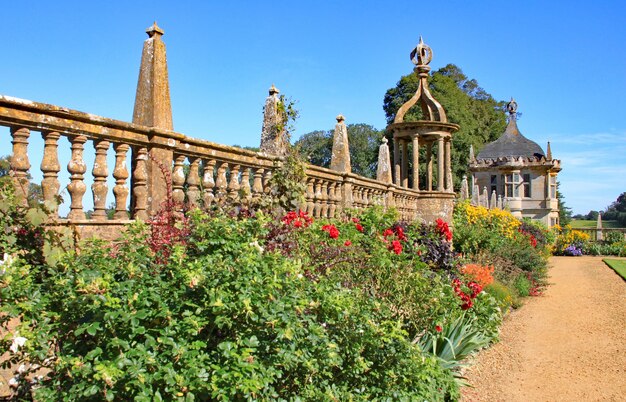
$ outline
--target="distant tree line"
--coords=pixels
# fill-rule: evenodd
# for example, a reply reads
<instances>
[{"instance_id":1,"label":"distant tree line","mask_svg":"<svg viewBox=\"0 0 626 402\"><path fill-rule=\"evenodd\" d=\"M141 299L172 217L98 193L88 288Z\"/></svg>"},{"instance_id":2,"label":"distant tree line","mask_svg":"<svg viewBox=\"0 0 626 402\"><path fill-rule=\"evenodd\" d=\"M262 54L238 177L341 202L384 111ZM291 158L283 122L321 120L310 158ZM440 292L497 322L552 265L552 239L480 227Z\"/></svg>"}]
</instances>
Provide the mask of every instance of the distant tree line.
<instances>
[{"instance_id":1,"label":"distant tree line","mask_svg":"<svg viewBox=\"0 0 626 402\"><path fill-rule=\"evenodd\" d=\"M597 220L599 214L602 213L602 219L609 221L617 221L620 225L626 226L626 192L622 192L617 198L616 201L613 202L602 211L591 210L586 215L578 214L572 217L575 219L588 220Z\"/></svg>"}]
</instances>

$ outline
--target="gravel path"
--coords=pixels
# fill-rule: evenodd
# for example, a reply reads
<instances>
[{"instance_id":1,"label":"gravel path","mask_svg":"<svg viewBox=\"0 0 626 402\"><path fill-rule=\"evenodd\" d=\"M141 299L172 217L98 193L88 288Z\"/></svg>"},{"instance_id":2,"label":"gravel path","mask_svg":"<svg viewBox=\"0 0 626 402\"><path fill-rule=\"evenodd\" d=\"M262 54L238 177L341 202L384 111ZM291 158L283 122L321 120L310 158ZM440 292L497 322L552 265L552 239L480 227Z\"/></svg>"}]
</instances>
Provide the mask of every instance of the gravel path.
<instances>
[{"instance_id":1,"label":"gravel path","mask_svg":"<svg viewBox=\"0 0 626 402\"><path fill-rule=\"evenodd\" d=\"M551 284L542 296L529 299L524 306L507 317L501 331L500 342L477 356L472 367L467 370L468 380L476 388L464 388L462 401L626 401L626 283L597 257L552 257L549 275Z\"/></svg>"}]
</instances>

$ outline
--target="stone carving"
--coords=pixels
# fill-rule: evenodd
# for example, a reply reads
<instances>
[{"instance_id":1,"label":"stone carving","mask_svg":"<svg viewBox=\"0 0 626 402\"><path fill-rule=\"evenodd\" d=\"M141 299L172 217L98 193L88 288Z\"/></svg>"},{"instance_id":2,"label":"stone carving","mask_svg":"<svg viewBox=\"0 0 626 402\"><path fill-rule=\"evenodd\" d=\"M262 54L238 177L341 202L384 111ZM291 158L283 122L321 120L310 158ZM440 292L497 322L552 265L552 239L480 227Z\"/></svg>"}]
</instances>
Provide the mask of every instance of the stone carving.
<instances>
[{"instance_id":1,"label":"stone carving","mask_svg":"<svg viewBox=\"0 0 626 402\"><path fill-rule=\"evenodd\" d=\"M377 180L386 183L391 184L392 182L391 162L389 148L387 144L388 142L387 138L383 136L382 143L379 147L379 152L377 168Z\"/></svg>"},{"instance_id":2,"label":"stone carving","mask_svg":"<svg viewBox=\"0 0 626 402\"><path fill-rule=\"evenodd\" d=\"M92 172L94 179L92 186L94 209L92 217L95 220L106 220L106 199L108 191L108 185L105 183L109 173L108 172L106 156L110 144L109 141L103 140L94 140L93 144L94 146L96 155Z\"/></svg>"},{"instance_id":3,"label":"stone carving","mask_svg":"<svg viewBox=\"0 0 626 402\"><path fill-rule=\"evenodd\" d=\"M28 139L30 135L30 131L26 128L18 128L12 127L11 130L13 149L10 165L12 176L16 191L16 195L21 201L23 205L27 205L28 192L29 192L28 172L30 168L30 164L27 151L28 147Z\"/></svg>"},{"instance_id":4,"label":"stone carving","mask_svg":"<svg viewBox=\"0 0 626 402\"><path fill-rule=\"evenodd\" d=\"M83 220L86 216L83 207L82 199L86 191L86 186L83 180L87 169L83 157L84 144L87 140L86 136L79 135L70 137L71 147L71 159L68 165L68 171L70 174L70 183L67 188L71 198L70 213L69 211L68 218L74 220Z\"/></svg>"},{"instance_id":5,"label":"stone carving","mask_svg":"<svg viewBox=\"0 0 626 402\"><path fill-rule=\"evenodd\" d=\"M60 136L59 132L49 131L42 132L42 137L44 140L44 152L40 168L43 172L42 189L43 197L44 201L51 202L56 206L51 212L52 217L56 217L58 209L56 198L60 188L60 184L58 178L58 173L60 170L60 166L58 158L58 140Z\"/></svg>"}]
</instances>

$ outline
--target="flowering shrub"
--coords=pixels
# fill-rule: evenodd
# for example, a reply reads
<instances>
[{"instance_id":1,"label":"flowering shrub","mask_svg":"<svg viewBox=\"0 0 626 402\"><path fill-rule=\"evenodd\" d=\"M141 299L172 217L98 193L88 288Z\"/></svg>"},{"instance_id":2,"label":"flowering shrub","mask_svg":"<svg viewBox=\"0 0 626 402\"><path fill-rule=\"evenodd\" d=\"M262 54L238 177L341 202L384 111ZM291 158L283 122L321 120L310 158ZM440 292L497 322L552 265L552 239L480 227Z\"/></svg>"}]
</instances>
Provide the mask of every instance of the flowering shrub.
<instances>
[{"instance_id":1,"label":"flowering shrub","mask_svg":"<svg viewBox=\"0 0 626 402\"><path fill-rule=\"evenodd\" d=\"M568 224L563 228L556 228L558 235L557 235L554 247L554 253L557 255L582 255L582 250L589 241L590 237L588 234L577 230L573 230Z\"/></svg>"},{"instance_id":2,"label":"flowering shrub","mask_svg":"<svg viewBox=\"0 0 626 402\"><path fill-rule=\"evenodd\" d=\"M80 253L66 252L58 264L27 265L21 257L3 259L7 274L0 278L0 318L21 317L21 325L0 343L6 350L15 344L12 362L44 366L50 371L37 385L35 400L57 400L66 395L89 400L168 399L195 400L354 400L359 399L454 400L459 396L449 368L411 342L429 329L444 334L460 315L467 316L473 332L493 340L502 315L495 300L483 291L479 281L452 283L459 262L450 247L450 230L441 221L430 225L400 223L395 213L373 208L353 217L328 221L314 220L302 211L290 211L276 218L263 213L204 213L198 210L184 212L184 220L162 219L129 227L123 239L112 245L98 240L85 245ZM26 385L25 375L14 380Z\"/></svg>"},{"instance_id":3,"label":"flowering shrub","mask_svg":"<svg viewBox=\"0 0 626 402\"><path fill-rule=\"evenodd\" d=\"M477 264L467 264L460 268L460 272L469 277L474 281L481 285L483 288L494 282L493 276L494 268L493 266L485 266Z\"/></svg>"}]
</instances>

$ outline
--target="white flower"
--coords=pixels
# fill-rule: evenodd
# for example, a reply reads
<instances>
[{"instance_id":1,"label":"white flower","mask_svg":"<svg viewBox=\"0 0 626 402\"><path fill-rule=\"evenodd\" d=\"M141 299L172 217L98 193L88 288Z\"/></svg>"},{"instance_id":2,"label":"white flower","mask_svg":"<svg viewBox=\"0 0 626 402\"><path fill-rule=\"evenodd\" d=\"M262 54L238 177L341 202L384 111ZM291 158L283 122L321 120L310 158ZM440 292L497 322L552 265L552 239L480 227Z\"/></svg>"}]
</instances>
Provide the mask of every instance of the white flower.
<instances>
[{"instance_id":1,"label":"white flower","mask_svg":"<svg viewBox=\"0 0 626 402\"><path fill-rule=\"evenodd\" d=\"M253 242L249 243L249 245L254 247L261 253L265 252L264 251L264 249L256 240Z\"/></svg>"},{"instance_id":2,"label":"white flower","mask_svg":"<svg viewBox=\"0 0 626 402\"><path fill-rule=\"evenodd\" d=\"M26 370L26 366L23 364L21 364L18 368L17 372L20 374L23 374Z\"/></svg>"},{"instance_id":3,"label":"white flower","mask_svg":"<svg viewBox=\"0 0 626 402\"><path fill-rule=\"evenodd\" d=\"M9 349L14 353L17 353L20 347L24 346L27 340L26 338L20 336L16 333L13 338L12 343L12 344Z\"/></svg>"},{"instance_id":4,"label":"white flower","mask_svg":"<svg viewBox=\"0 0 626 402\"><path fill-rule=\"evenodd\" d=\"M8 383L10 387L16 387L18 386L18 382L16 378L17 377L12 377L9 381Z\"/></svg>"},{"instance_id":5,"label":"white flower","mask_svg":"<svg viewBox=\"0 0 626 402\"><path fill-rule=\"evenodd\" d=\"M4 275L6 272L7 268L9 268L12 264L15 259L13 256L6 253L5 252L1 261L0 259L0 267L2 267L2 269L0 269L0 275Z\"/></svg>"}]
</instances>

